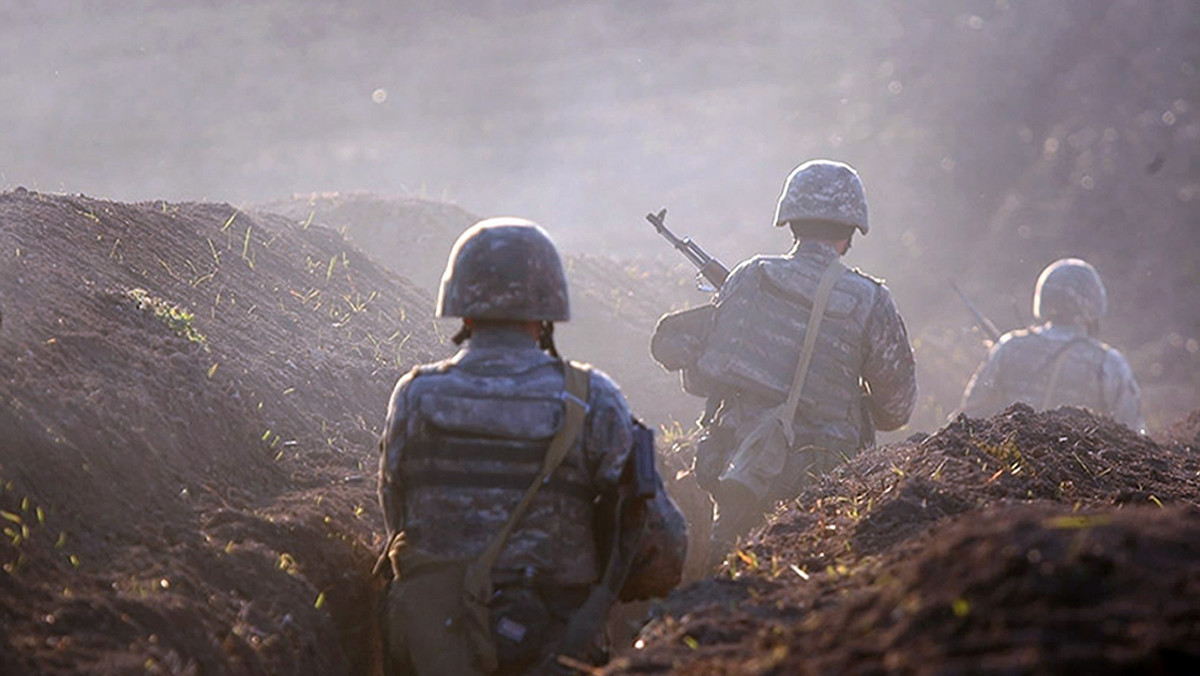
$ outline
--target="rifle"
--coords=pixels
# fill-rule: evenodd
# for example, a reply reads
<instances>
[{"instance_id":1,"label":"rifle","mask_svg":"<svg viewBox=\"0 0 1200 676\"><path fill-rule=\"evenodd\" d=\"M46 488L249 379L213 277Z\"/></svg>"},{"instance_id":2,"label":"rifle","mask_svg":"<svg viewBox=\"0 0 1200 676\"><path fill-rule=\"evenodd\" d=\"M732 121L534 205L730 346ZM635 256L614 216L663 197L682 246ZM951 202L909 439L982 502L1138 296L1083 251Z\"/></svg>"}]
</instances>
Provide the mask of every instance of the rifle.
<instances>
[{"instance_id":1,"label":"rifle","mask_svg":"<svg viewBox=\"0 0 1200 676\"><path fill-rule=\"evenodd\" d=\"M613 606L617 601L641 546L641 541L646 530L645 503L654 498L658 490L663 490L654 465L654 432L635 419L633 451L626 469L630 475L622 481L613 511L613 522L607 561L601 580L594 586L584 604L573 613L568 622L554 659L557 663L550 670L563 666L573 666L581 661L596 662L597 638L603 636L607 620ZM631 510L639 517L637 527L622 529L623 514Z\"/></svg>"},{"instance_id":2,"label":"rifle","mask_svg":"<svg viewBox=\"0 0 1200 676\"><path fill-rule=\"evenodd\" d=\"M688 237L679 238L666 227L664 222L667 211L664 207L657 214L653 213L646 214L646 219L654 226L656 230L697 267L700 275L709 282L714 289L719 289L729 274L729 270L721 263L706 252Z\"/></svg>"},{"instance_id":3,"label":"rifle","mask_svg":"<svg viewBox=\"0 0 1200 676\"><path fill-rule=\"evenodd\" d=\"M953 289L964 303L972 314L976 323L985 333L992 343L997 343L1002 335L993 322L981 313L952 279L950 283Z\"/></svg>"}]
</instances>

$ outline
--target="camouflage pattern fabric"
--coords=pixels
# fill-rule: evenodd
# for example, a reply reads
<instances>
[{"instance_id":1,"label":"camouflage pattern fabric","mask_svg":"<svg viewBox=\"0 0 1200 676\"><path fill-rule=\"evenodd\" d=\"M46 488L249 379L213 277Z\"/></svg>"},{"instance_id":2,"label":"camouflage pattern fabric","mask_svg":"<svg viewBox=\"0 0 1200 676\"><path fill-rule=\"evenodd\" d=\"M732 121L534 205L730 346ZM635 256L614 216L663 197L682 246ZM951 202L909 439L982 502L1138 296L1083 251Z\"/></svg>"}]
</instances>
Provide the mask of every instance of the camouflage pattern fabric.
<instances>
[{"instance_id":1,"label":"camouflage pattern fabric","mask_svg":"<svg viewBox=\"0 0 1200 676\"><path fill-rule=\"evenodd\" d=\"M915 366L906 330L886 285L856 271L848 271L837 281L823 320L808 377L794 423L796 447L810 444L851 453L873 442L874 429L894 430L907 422L916 400ZM723 403L717 424L734 429L755 419L761 412L785 401L796 366L814 292L822 272L838 254L832 245L815 241L800 243L786 256L757 256L737 266L715 300L716 311L706 347L697 361L697 370L710 381L718 382ZM863 407L864 383L870 388L870 406Z\"/></svg>"},{"instance_id":2,"label":"camouflage pattern fabric","mask_svg":"<svg viewBox=\"0 0 1200 676\"><path fill-rule=\"evenodd\" d=\"M847 270L835 285L819 330L816 347L793 424L794 440L781 471L764 496L738 490L732 481L712 481L724 473L731 453L763 412L785 401L796 368L817 285L824 270L840 254L830 243L802 241L786 256L756 256L736 267L715 299L714 321L695 369L708 383L721 404L701 443L696 460L697 479L705 475L719 506L713 529L709 563L718 563L738 538L757 523L776 500L794 497L811 478L825 472L862 448L873 444L875 429L894 430L908 421L916 401L915 365L905 326L886 285L857 271Z\"/></svg>"},{"instance_id":3,"label":"camouflage pattern fabric","mask_svg":"<svg viewBox=\"0 0 1200 676\"><path fill-rule=\"evenodd\" d=\"M497 319L543 321L566 321L569 317L569 297L565 274L555 246L546 231L533 222L517 218L506 217L482 220L464 231L453 246L440 286L436 306L436 315L440 317L469 317L477 319Z\"/></svg>"},{"instance_id":4,"label":"camouflage pattern fabric","mask_svg":"<svg viewBox=\"0 0 1200 676\"><path fill-rule=\"evenodd\" d=\"M1061 353L1064 358L1049 406L1070 405L1084 407L1105 415L1137 431L1144 431L1145 425L1140 408L1140 391L1129 364L1119 351L1089 336L1084 328L1077 325L1054 322L1029 329L1008 332L994 345L969 382L964 393L962 412L973 417L987 417L1018 401L1041 409L1051 380L1052 365Z\"/></svg>"},{"instance_id":5,"label":"camouflage pattern fabric","mask_svg":"<svg viewBox=\"0 0 1200 676\"><path fill-rule=\"evenodd\" d=\"M563 376L560 363L544 352L525 334L500 327L477 331L464 349L448 360L423 367L399 379L391 397L381 448L379 495L389 536L403 529L407 544L435 558L456 559L476 557L505 522L540 467L547 446L563 420ZM528 511L509 538L493 570L497 579L533 571L540 583L563 587L593 584L599 575L594 524L594 498L614 489L629 457L632 440L631 412L617 386L602 371L591 370L588 409L580 441L538 493ZM640 585L668 591L677 582L687 544L684 532L661 532L649 536L661 546L651 554L667 563L639 560ZM658 513L649 520L660 528L680 529L682 517ZM656 510L678 510L668 501L651 503ZM670 557L679 559L672 576Z\"/></svg>"},{"instance_id":6,"label":"camouflage pattern fabric","mask_svg":"<svg viewBox=\"0 0 1200 676\"><path fill-rule=\"evenodd\" d=\"M632 561L629 573L619 593L619 600L628 602L666 596L679 582L682 576L687 552L687 522L682 512L668 493L660 478L657 493L646 503L644 528L637 552Z\"/></svg>"},{"instance_id":7,"label":"camouflage pattern fabric","mask_svg":"<svg viewBox=\"0 0 1200 676\"><path fill-rule=\"evenodd\" d=\"M776 207L775 223L778 227L791 222L808 220L834 222L857 228L865 235L869 229L867 204L862 183L856 171L848 165L837 161L817 159L806 162L796 167L787 177Z\"/></svg>"}]
</instances>

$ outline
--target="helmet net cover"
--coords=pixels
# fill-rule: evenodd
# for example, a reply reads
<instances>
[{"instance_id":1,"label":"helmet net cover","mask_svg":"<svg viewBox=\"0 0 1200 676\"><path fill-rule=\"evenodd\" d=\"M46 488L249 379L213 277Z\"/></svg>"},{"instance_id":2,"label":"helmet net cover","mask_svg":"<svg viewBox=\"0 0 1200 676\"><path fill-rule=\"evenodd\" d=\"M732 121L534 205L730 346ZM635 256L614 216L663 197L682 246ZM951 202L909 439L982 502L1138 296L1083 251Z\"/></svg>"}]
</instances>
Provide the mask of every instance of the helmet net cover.
<instances>
[{"instance_id":1,"label":"helmet net cover","mask_svg":"<svg viewBox=\"0 0 1200 676\"><path fill-rule=\"evenodd\" d=\"M567 284L562 264L555 245L543 228L528 220L508 217L482 220L463 232L453 246L440 284L435 315L442 317L527 321L565 321L569 319L569 304Z\"/></svg>"},{"instance_id":2,"label":"helmet net cover","mask_svg":"<svg viewBox=\"0 0 1200 676\"><path fill-rule=\"evenodd\" d=\"M777 204L775 216L775 225L780 226L798 221L811 220L833 222L855 227L865 235L869 229L867 204L863 185L856 171L845 163L823 159L814 159L797 166L787 177Z\"/></svg>"},{"instance_id":3,"label":"helmet net cover","mask_svg":"<svg viewBox=\"0 0 1200 676\"><path fill-rule=\"evenodd\" d=\"M1035 317L1040 321L1057 321L1084 325L1102 319L1107 311L1106 290L1097 271L1090 263L1078 258L1065 258L1054 262L1045 268L1038 278L1034 293L1033 310Z\"/></svg>"}]
</instances>

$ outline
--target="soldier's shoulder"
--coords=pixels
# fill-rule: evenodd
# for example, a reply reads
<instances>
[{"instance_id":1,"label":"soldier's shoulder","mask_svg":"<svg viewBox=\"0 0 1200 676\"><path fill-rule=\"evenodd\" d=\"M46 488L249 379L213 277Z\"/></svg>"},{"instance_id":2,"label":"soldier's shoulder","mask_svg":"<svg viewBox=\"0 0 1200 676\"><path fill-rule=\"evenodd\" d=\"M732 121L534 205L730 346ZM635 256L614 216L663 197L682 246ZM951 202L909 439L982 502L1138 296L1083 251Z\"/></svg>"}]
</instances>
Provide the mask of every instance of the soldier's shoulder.
<instances>
[{"instance_id":1,"label":"soldier's shoulder","mask_svg":"<svg viewBox=\"0 0 1200 676\"><path fill-rule=\"evenodd\" d=\"M421 377L425 377L439 375L444 375L450 373L456 362L454 358L447 358L440 361L416 365L407 374L414 379Z\"/></svg>"},{"instance_id":2,"label":"soldier's shoulder","mask_svg":"<svg viewBox=\"0 0 1200 676\"><path fill-rule=\"evenodd\" d=\"M1105 353L1106 358L1111 360L1126 369L1130 368L1128 361L1122 351L1102 341L1094 340L1096 346Z\"/></svg>"},{"instance_id":3,"label":"soldier's shoulder","mask_svg":"<svg viewBox=\"0 0 1200 676\"><path fill-rule=\"evenodd\" d=\"M589 399L593 402L618 401L624 403L624 397L619 386L613 378L597 366L586 362L571 360L573 366L587 370L589 374Z\"/></svg>"},{"instance_id":4,"label":"soldier's shoulder","mask_svg":"<svg viewBox=\"0 0 1200 676\"><path fill-rule=\"evenodd\" d=\"M397 384L397 389L406 389L410 390L417 387L423 388L433 385L438 380L437 376L444 376L451 371L453 364L451 358L436 362L421 364L414 366L400 378Z\"/></svg>"},{"instance_id":5,"label":"soldier's shoulder","mask_svg":"<svg viewBox=\"0 0 1200 676\"><path fill-rule=\"evenodd\" d=\"M588 362L573 360L571 362L574 367L586 370L589 374L589 386L595 391L614 391L619 392L620 388L614 379L603 370L597 366Z\"/></svg>"},{"instance_id":6,"label":"soldier's shoulder","mask_svg":"<svg viewBox=\"0 0 1200 676\"><path fill-rule=\"evenodd\" d=\"M738 263L730 273L730 278L742 276L758 272L763 266L770 265L779 264L787 260L786 256L757 254Z\"/></svg>"},{"instance_id":7,"label":"soldier's shoulder","mask_svg":"<svg viewBox=\"0 0 1200 676\"><path fill-rule=\"evenodd\" d=\"M1041 343L1048 339L1042 335L1034 328L1022 328L1008 331L1001 335L996 344L997 348L1010 350L1017 349L1034 344Z\"/></svg>"},{"instance_id":8,"label":"soldier's shoulder","mask_svg":"<svg viewBox=\"0 0 1200 676\"><path fill-rule=\"evenodd\" d=\"M1011 330L1003 334L1000 339L1000 342L1006 342L1027 340L1039 336L1038 332L1032 328L1021 328Z\"/></svg>"},{"instance_id":9,"label":"soldier's shoulder","mask_svg":"<svg viewBox=\"0 0 1200 676\"><path fill-rule=\"evenodd\" d=\"M884 278L874 276L866 272L859 268L855 267L849 269L849 272L856 276L877 286L881 287L886 286Z\"/></svg>"}]
</instances>

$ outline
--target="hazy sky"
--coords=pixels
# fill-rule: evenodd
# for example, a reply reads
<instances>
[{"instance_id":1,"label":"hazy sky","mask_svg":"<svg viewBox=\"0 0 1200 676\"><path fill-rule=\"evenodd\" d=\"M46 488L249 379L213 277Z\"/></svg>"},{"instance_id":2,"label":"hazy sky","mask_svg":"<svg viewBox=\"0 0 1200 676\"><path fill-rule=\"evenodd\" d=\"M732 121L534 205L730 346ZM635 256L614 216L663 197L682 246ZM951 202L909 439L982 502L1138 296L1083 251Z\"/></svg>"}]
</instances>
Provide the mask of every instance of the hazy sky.
<instances>
[{"instance_id":1,"label":"hazy sky","mask_svg":"<svg viewBox=\"0 0 1200 676\"><path fill-rule=\"evenodd\" d=\"M55 1L0 0L0 187L83 193L116 200L203 200L248 205L300 193L361 190L450 201L479 216L518 215L542 222L566 250L674 257L642 217L667 206L669 226L695 237L730 266L751 253L783 251L790 237L769 223L782 180L796 164L813 157L833 157L855 164L865 181L873 231L854 245L847 262L888 279L920 350L968 341L969 319L946 283L955 277L1006 327L1026 319L1033 280L1044 265L1063 255L1081 255L1097 261L1114 298L1112 325L1117 341L1156 341L1160 332L1200 336L1196 318L1176 310L1200 250L1200 120L1200 15L1193 0L1046 0L1035 3L933 0L577 2L448 0L431 7L409 2ZM1167 371L1149 351L1134 367ZM1147 322L1145 299L1162 304ZM922 364L935 364L941 353L925 352Z\"/></svg>"},{"instance_id":2,"label":"hazy sky","mask_svg":"<svg viewBox=\"0 0 1200 676\"><path fill-rule=\"evenodd\" d=\"M508 213L528 216L568 232L589 231L591 244L631 246L619 231L643 226L642 214L666 205L681 228L708 231L767 226L780 183L792 166L812 156L838 156L860 164L869 186L883 178L863 142L901 143L912 130L890 129L881 106L905 96L905 40L913 40L893 10L873 3L768 2L580 2L450 2L429 10L387 3L276 2L151 2L3 3L0 25L0 185L84 193L121 200L157 199L250 202L310 191L367 190L452 200L480 215ZM929 19L947 31L977 31L964 22L999 11L992 2L968 2ZM751 245L787 245L768 230L745 243Z\"/></svg>"}]
</instances>

